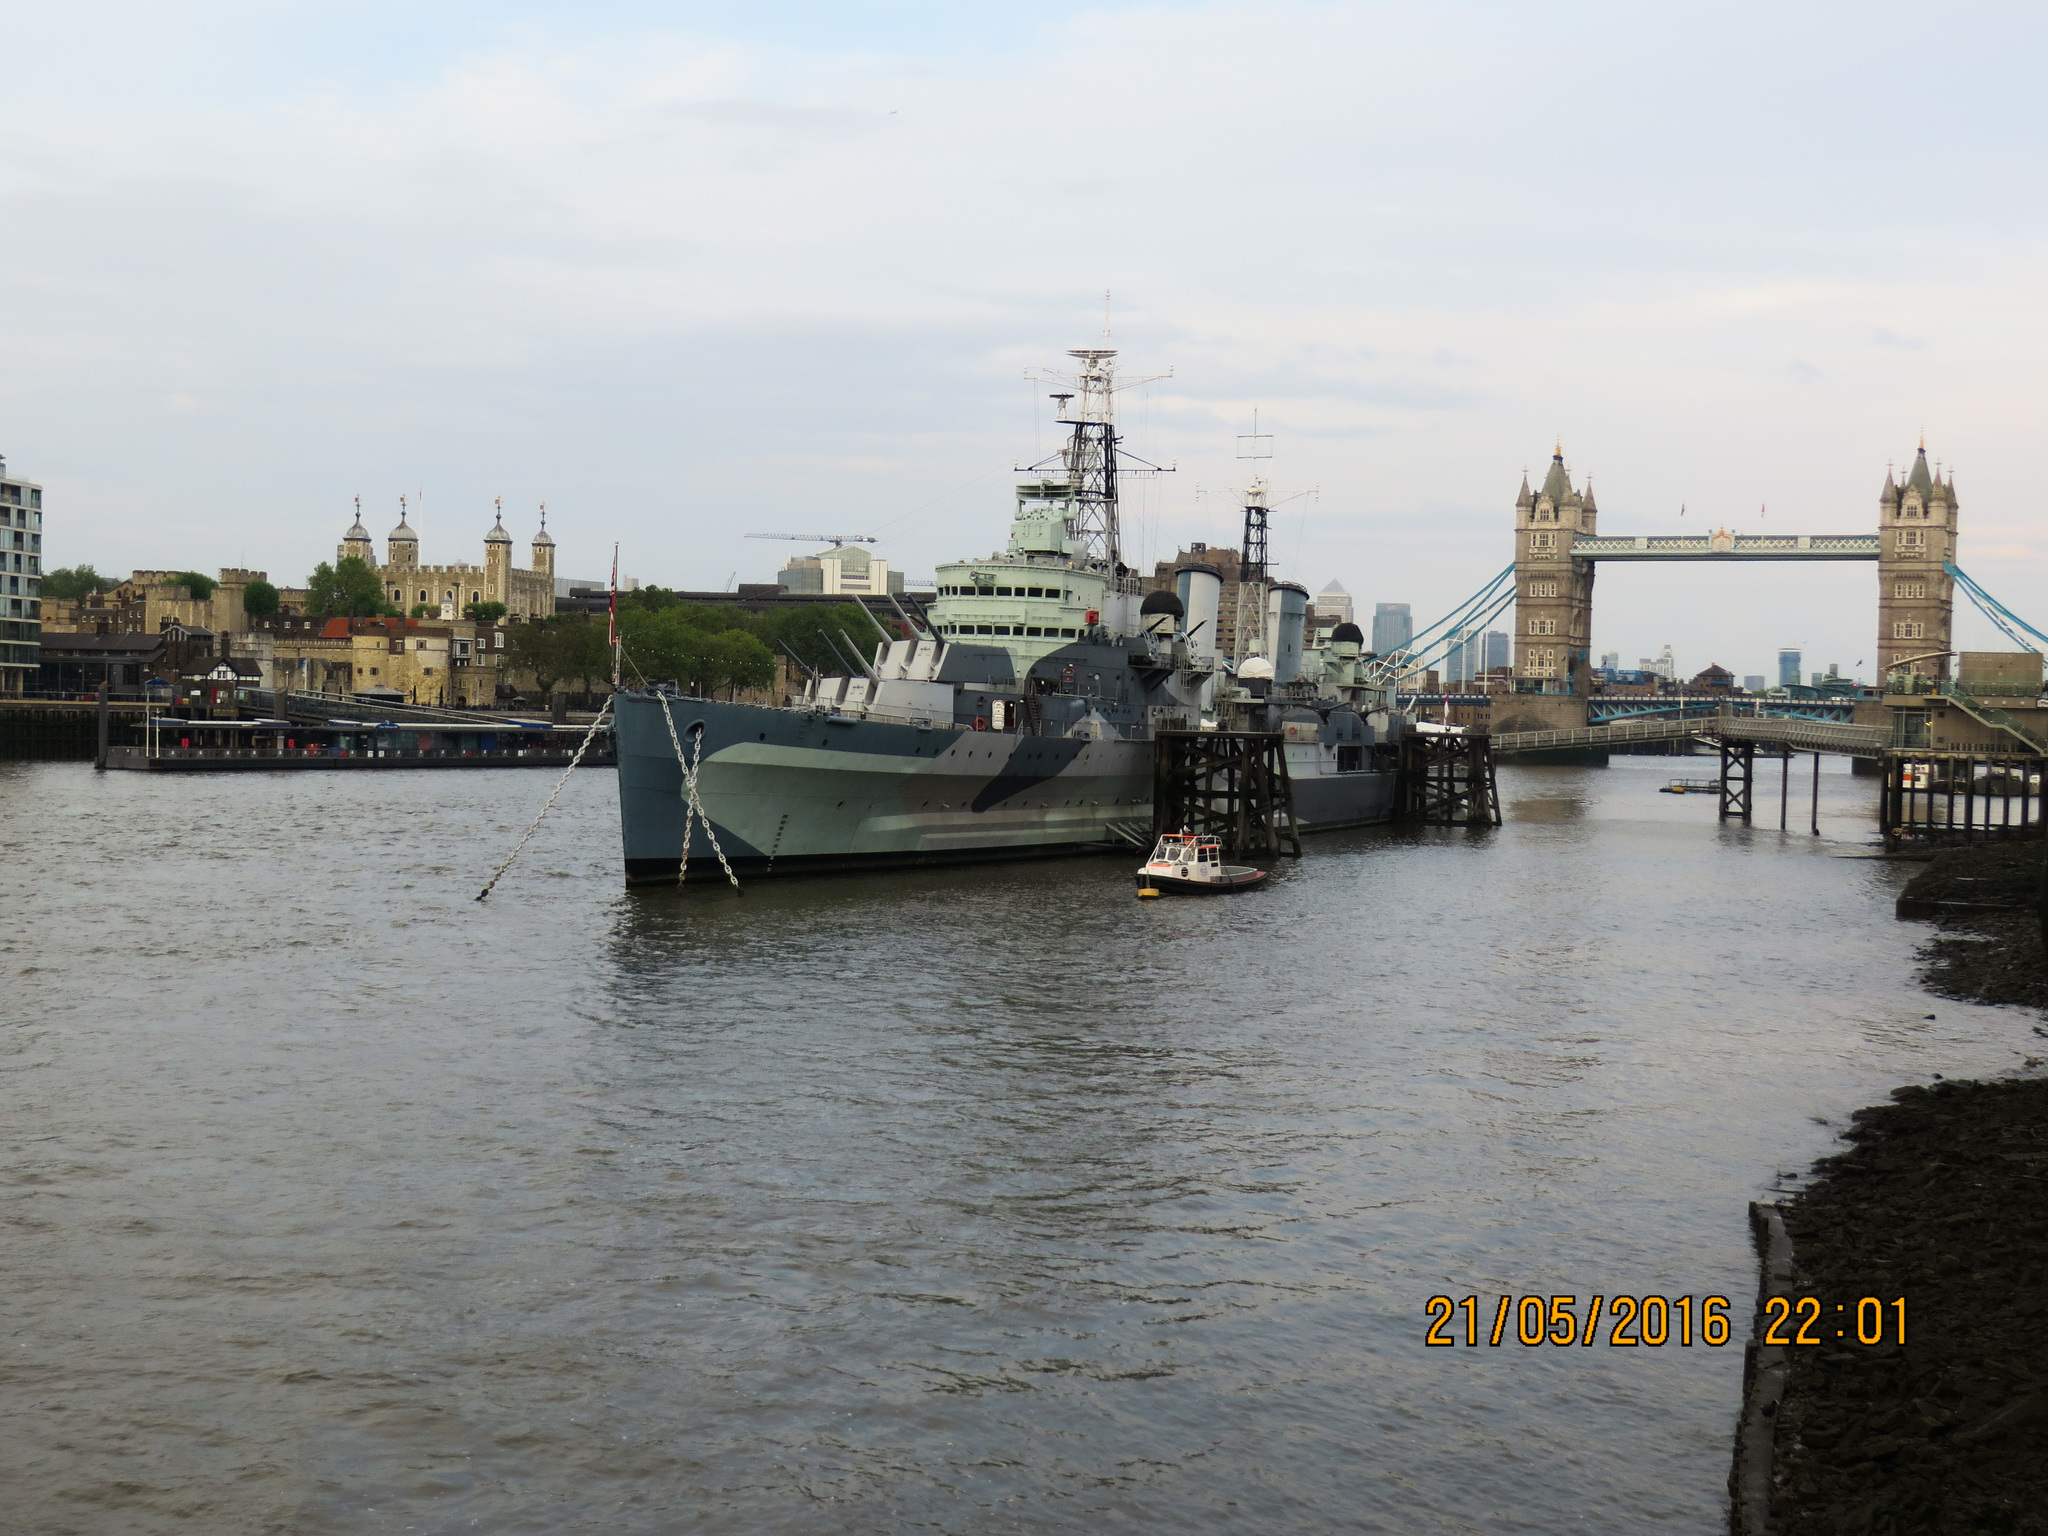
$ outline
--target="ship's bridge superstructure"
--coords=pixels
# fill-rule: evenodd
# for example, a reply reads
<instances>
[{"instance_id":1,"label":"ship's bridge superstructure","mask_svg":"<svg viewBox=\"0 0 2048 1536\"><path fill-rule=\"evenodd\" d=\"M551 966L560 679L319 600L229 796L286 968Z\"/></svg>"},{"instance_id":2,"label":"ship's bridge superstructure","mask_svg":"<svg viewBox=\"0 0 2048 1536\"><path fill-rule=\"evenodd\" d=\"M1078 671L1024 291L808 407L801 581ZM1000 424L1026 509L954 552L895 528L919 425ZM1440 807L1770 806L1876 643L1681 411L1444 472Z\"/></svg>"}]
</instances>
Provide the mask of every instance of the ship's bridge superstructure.
<instances>
[{"instance_id":1,"label":"ship's bridge superstructure","mask_svg":"<svg viewBox=\"0 0 2048 1536\"><path fill-rule=\"evenodd\" d=\"M1130 632L1121 612L1124 595L1112 592L1108 572L1078 565L1075 498L1067 481L1047 479L1024 482L1017 487L1017 507L1006 551L983 560L941 564L936 570L936 595L931 614L934 627L944 639L998 645L1012 652L1023 666L1077 640L1111 638Z\"/></svg>"}]
</instances>

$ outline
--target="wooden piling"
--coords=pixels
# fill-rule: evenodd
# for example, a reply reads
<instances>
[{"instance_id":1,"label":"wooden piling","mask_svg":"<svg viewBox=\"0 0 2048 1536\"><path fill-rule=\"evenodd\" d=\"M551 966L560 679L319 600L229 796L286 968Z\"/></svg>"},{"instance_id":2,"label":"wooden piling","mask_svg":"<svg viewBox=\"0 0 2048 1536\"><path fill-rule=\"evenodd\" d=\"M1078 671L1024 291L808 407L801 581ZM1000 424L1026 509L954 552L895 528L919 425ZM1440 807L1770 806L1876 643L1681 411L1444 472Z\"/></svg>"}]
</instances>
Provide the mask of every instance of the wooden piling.
<instances>
[{"instance_id":1,"label":"wooden piling","mask_svg":"<svg viewBox=\"0 0 2048 1536\"><path fill-rule=\"evenodd\" d=\"M1300 855L1301 849L1282 737L1276 733L1201 731L1160 731L1155 735L1154 836L1183 830L1219 839L1229 857Z\"/></svg>"}]
</instances>

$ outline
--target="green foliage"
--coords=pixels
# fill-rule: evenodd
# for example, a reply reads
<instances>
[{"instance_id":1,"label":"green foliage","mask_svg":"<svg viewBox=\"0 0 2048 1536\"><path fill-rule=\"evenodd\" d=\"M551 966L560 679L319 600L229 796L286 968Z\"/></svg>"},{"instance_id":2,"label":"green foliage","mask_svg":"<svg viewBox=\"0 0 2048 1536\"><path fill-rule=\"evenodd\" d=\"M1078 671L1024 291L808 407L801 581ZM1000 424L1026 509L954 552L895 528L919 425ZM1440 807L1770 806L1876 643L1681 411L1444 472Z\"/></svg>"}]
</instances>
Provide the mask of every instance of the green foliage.
<instances>
[{"instance_id":1,"label":"green foliage","mask_svg":"<svg viewBox=\"0 0 2048 1536\"><path fill-rule=\"evenodd\" d=\"M215 579L194 571L186 571L173 578L174 584L184 585L188 589L192 602L204 602L210 599L219 584Z\"/></svg>"},{"instance_id":2,"label":"green foliage","mask_svg":"<svg viewBox=\"0 0 2048 1536\"><path fill-rule=\"evenodd\" d=\"M467 604L463 610L463 616L467 619L481 623L494 624L503 619L509 611L506 604L494 601L483 601Z\"/></svg>"},{"instance_id":3,"label":"green foliage","mask_svg":"<svg viewBox=\"0 0 2048 1536\"><path fill-rule=\"evenodd\" d=\"M632 635L639 616L680 614L679 622L694 630L711 633L744 632L759 641L772 656L791 651L814 670L829 674L844 674L846 665L820 635L821 629L844 653L848 637L862 658L871 654L880 636L866 614L857 603L807 604L754 613L730 605L690 604L672 590L649 586L619 596L620 622L627 635L627 649L650 679L670 680L670 674L658 674L639 656ZM901 632L900 622L888 623L892 633Z\"/></svg>"},{"instance_id":4,"label":"green foliage","mask_svg":"<svg viewBox=\"0 0 2048 1536\"><path fill-rule=\"evenodd\" d=\"M587 695L598 680L610 678L612 660L608 624L594 621L585 615L563 615L551 621L550 627L556 631L565 676L576 677Z\"/></svg>"},{"instance_id":5,"label":"green foliage","mask_svg":"<svg viewBox=\"0 0 2048 1536\"><path fill-rule=\"evenodd\" d=\"M541 623L511 625L505 632L503 663L507 671L534 673L538 692L544 696L553 692L555 684L566 675L565 658L554 627Z\"/></svg>"},{"instance_id":6,"label":"green foliage","mask_svg":"<svg viewBox=\"0 0 2048 1536\"><path fill-rule=\"evenodd\" d=\"M266 581L258 580L248 583L243 590L243 604L245 612L251 619L276 615L280 606L280 597L277 587Z\"/></svg>"},{"instance_id":7,"label":"green foliage","mask_svg":"<svg viewBox=\"0 0 2048 1536\"><path fill-rule=\"evenodd\" d=\"M317 618L395 615L397 610L385 601L382 581L375 570L359 557L349 556L331 566L325 562L318 564L309 582L308 616Z\"/></svg>"},{"instance_id":8,"label":"green foliage","mask_svg":"<svg viewBox=\"0 0 2048 1536\"><path fill-rule=\"evenodd\" d=\"M423 603L416 603L410 608L408 616L415 619L438 617L440 612L439 606L435 604Z\"/></svg>"},{"instance_id":9,"label":"green foliage","mask_svg":"<svg viewBox=\"0 0 2048 1536\"><path fill-rule=\"evenodd\" d=\"M41 590L43 597L61 600L82 601L119 584L118 578L101 576L91 564L80 564L70 567L51 570L43 576Z\"/></svg>"},{"instance_id":10,"label":"green foliage","mask_svg":"<svg viewBox=\"0 0 2048 1536\"><path fill-rule=\"evenodd\" d=\"M637 605L620 613L625 648L635 670L650 681L673 683L686 692L703 698L772 686L776 678L775 653L759 638L734 621L749 617L732 609L678 603L651 608Z\"/></svg>"},{"instance_id":11,"label":"green foliage","mask_svg":"<svg viewBox=\"0 0 2048 1536\"><path fill-rule=\"evenodd\" d=\"M512 671L533 673L539 693L550 694L559 683L572 679L579 681L587 694L598 681L609 677L611 658L606 625L591 622L586 615L573 614L511 626L506 631L505 664Z\"/></svg>"}]
</instances>

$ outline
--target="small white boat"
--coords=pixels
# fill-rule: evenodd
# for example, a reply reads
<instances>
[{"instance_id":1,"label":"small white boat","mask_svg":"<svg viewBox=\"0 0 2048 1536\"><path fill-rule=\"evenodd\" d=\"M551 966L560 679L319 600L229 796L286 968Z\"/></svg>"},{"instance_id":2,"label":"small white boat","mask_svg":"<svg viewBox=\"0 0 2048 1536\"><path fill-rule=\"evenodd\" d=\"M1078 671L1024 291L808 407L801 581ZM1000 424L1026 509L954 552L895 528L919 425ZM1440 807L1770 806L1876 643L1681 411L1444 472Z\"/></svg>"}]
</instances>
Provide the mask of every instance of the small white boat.
<instances>
[{"instance_id":1,"label":"small white boat","mask_svg":"<svg viewBox=\"0 0 2048 1536\"><path fill-rule=\"evenodd\" d=\"M1140 896L1156 895L1166 891L1196 894L1218 894L1250 888L1266 881L1268 872L1250 866L1224 864L1219 839L1184 832L1163 834L1148 861L1137 875Z\"/></svg>"}]
</instances>

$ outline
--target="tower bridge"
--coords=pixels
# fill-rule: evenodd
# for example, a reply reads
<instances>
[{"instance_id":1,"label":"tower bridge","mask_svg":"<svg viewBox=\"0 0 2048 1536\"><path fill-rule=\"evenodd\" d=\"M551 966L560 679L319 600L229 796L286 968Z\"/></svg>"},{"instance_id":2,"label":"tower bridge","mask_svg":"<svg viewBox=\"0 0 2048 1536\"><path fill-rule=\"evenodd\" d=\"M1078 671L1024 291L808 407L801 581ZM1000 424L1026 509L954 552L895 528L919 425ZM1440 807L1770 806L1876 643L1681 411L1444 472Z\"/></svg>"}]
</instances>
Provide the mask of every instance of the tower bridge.
<instances>
[{"instance_id":1,"label":"tower bridge","mask_svg":"<svg viewBox=\"0 0 2048 1536\"><path fill-rule=\"evenodd\" d=\"M1496 734L1586 730L1590 722L1592 607L1596 568L1602 562L1691 561L1866 561L1878 564L1877 648L1880 675L1902 668L1937 686L1949 680L1957 511L1952 475L1945 481L1929 468L1923 443L1906 478L1898 482L1889 470L1878 500L1877 527L1868 533L1740 534L1723 528L1699 535L1600 535L1593 487L1575 488L1559 447L1540 488L1532 490L1525 475L1515 506L1513 693L1496 704L1492 728Z\"/></svg>"}]
</instances>

